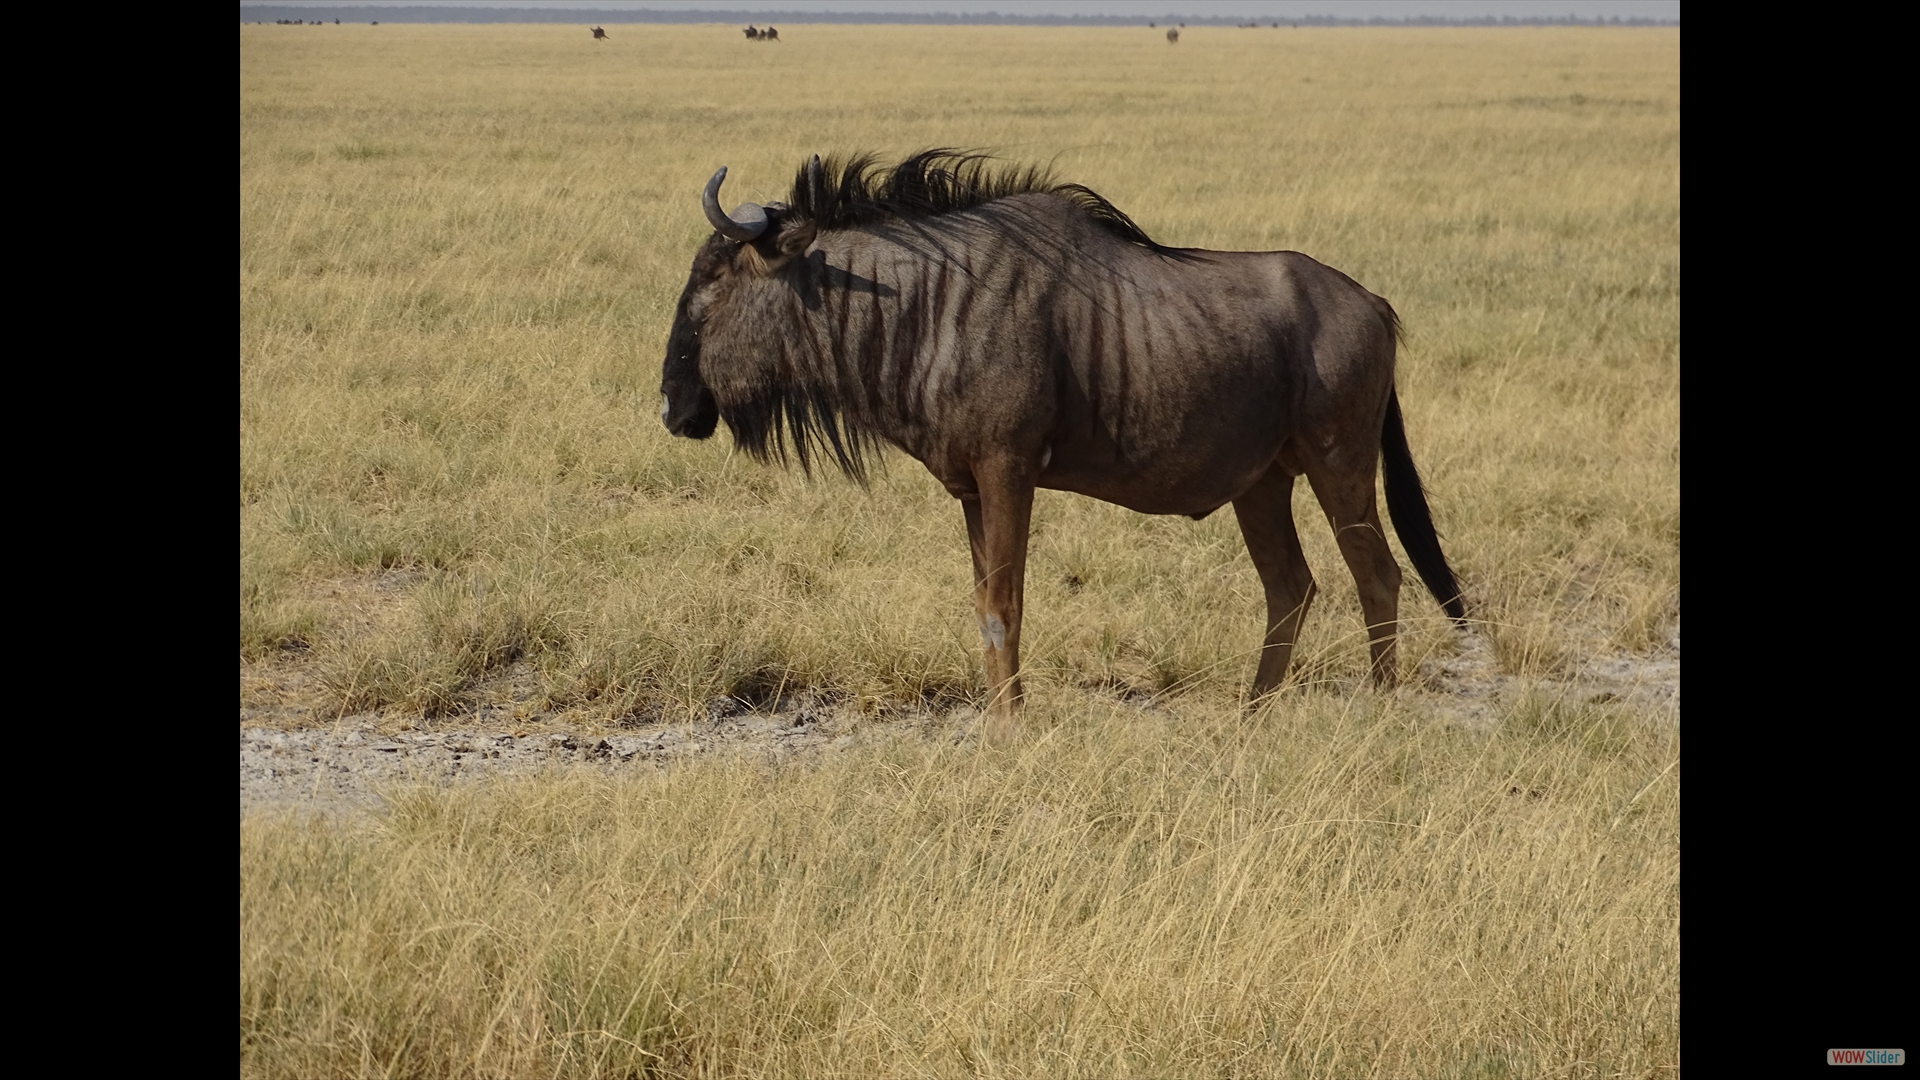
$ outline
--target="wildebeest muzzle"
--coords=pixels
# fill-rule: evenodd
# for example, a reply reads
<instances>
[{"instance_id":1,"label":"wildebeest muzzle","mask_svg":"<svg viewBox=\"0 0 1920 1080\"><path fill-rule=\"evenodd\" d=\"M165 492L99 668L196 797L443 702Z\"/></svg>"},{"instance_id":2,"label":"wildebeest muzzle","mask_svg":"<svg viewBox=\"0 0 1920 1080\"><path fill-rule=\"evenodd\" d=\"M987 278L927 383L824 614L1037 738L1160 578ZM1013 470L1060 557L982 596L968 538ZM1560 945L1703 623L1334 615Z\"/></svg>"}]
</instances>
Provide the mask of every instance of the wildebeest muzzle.
<instances>
[{"instance_id":1,"label":"wildebeest muzzle","mask_svg":"<svg viewBox=\"0 0 1920 1080\"><path fill-rule=\"evenodd\" d=\"M663 386L664 399L660 417L670 433L676 436L704 439L712 435L719 419L717 403L711 391L703 385L671 385Z\"/></svg>"},{"instance_id":2,"label":"wildebeest muzzle","mask_svg":"<svg viewBox=\"0 0 1920 1080\"><path fill-rule=\"evenodd\" d=\"M664 399L661 410L661 420L672 435L700 439L712 436L719 418L718 402L700 374L700 338L698 322L687 315L687 297L683 294L670 334L661 387Z\"/></svg>"}]
</instances>

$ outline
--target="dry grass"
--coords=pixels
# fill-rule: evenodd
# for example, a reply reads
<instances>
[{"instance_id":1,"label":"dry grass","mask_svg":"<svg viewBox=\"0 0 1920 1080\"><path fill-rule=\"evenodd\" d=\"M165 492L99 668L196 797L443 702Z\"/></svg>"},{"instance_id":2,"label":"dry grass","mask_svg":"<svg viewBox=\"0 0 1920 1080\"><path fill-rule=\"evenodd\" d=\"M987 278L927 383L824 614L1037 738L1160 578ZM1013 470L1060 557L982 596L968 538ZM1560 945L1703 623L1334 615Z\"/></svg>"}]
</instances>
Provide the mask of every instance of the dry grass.
<instances>
[{"instance_id":1,"label":"dry grass","mask_svg":"<svg viewBox=\"0 0 1920 1080\"><path fill-rule=\"evenodd\" d=\"M1014 752L897 745L830 757L813 769L717 760L636 782L560 774L493 787L401 791L384 821L354 828L256 816L241 823L241 1055L243 1075L636 1076L1651 1076L1678 1065L1678 777L1676 733L1607 707L1526 700L1490 738L1430 724L1387 699L1315 697L1281 716L1194 705L1171 717L1117 705L1035 709L1032 737Z\"/></svg>"},{"instance_id":2,"label":"dry grass","mask_svg":"<svg viewBox=\"0 0 1920 1080\"><path fill-rule=\"evenodd\" d=\"M666 325L702 225L697 188L723 162L734 198L773 199L810 152L980 145L1092 186L1168 244L1305 250L1391 299L1411 331L1398 379L1412 440L1448 550L1508 672L1546 676L1606 653L1656 650L1675 632L1679 585L1679 42L1674 30L1188 30L1177 47L1146 30L794 26L780 45L748 45L734 27L623 27L605 44L575 26L245 27L241 31L241 651L244 687L274 685L327 715L368 709L416 719L463 712L508 664L531 680L532 707L583 723L702 708L713 695L805 686L864 705L977 700L981 687L961 514L917 464L897 456L869 491L751 466L725 445L669 440L655 416ZM1677 753L1671 716L1534 697L1506 704L1492 736L1423 722L1419 697L1355 691L1366 657L1351 583L1304 485L1296 511L1322 590L1300 650L1309 691L1242 719L1261 627L1260 588L1229 513L1194 524L1043 491L1036 508L1025 641L1035 730L1014 750L878 748L784 774L724 761L626 783L565 777L457 792L403 792L380 824L242 821L242 1073L249 1075L1645 1075L1677 1066ZM1409 582L1409 657L1453 648L1436 608ZM1165 713L1114 704L1114 692L1156 695Z\"/></svg>"}]
</instances>

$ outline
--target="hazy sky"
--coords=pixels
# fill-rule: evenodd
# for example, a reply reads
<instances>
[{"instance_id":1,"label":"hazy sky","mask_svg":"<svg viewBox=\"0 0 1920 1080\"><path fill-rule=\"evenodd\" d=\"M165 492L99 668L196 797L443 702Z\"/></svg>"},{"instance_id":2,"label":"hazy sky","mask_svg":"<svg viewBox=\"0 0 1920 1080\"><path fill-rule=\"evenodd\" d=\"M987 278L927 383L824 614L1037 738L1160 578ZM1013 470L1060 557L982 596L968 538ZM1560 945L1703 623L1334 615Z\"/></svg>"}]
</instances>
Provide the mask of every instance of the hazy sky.
<instances>
[{"instance_id":1,"label":"hazy sky","mask_svg":"<svg viewBox=\"0 0 1920 1080\"><path fill-rule=\"evenodd\" d=\"M1321 15L1358 18L1424 16L1471 17L1511 15L1515 17L1635 17L1678 20L1681 0L274 0L284 5L337 7L394 6L536 7L622 9L819 12L893 12L977 14L1120 15L1147 18L1162 15L1215 16L1274 18Z\"/></svg>"}]
</instances>

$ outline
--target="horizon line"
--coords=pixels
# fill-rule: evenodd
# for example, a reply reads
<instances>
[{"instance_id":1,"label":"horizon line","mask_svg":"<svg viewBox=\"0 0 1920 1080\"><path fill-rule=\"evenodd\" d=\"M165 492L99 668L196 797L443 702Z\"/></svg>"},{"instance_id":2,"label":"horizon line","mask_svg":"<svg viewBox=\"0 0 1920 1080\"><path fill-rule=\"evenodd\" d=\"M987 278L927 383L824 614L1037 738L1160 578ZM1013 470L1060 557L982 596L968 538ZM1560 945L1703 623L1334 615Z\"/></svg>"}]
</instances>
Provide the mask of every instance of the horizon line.
<instances>
[{"instance_id":1,"label":"horizon line","mask_svg":"<svg viewBox=\"0 0 1920 1080\"><path fill-rule=\"evenodd\" d=\"M241 4L242 23L314 16L318 23L342 22L344 13L380 15L393 22L462 24L491 22L569 25L577 22L687 24L782 21L797 25L810 24L1057 25L1147 26L1161 23L1236 28L1264 28L1310 26L1402 26L1465 27L1506 26L1679 27L1680 20L1649 17L1512 16L1508 15L1453 16L1427 15L1358 17L1327 14L1253 17L1222 15L1183 15L1176 12L1157 15L1082 15L884 11L761 11L742 9L611 9L539 7L479 7L390 4L320 6L297 4Z\"/></svg>"}]
</instances>

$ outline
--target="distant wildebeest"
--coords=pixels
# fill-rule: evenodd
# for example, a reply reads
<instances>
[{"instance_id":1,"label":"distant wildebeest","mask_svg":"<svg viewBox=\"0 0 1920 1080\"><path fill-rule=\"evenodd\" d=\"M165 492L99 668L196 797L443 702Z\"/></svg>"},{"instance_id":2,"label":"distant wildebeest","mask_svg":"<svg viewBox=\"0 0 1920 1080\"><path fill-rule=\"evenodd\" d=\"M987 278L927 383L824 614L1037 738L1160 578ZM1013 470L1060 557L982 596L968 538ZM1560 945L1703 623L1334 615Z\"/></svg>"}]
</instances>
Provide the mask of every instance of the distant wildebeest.
<instances>
[{"instance_id":1,"label":"distant wildebeest","mask_svg":"<svg viewBox=\"0 0 1920 1080\"><path fill-rule=\"evenodd\" d=\"M602 27L596 26L591 29L594 40L610 40Z\"/></svg>"},{"instance_id":2,"label":"distant wildebeest","mask_svg":"<svg viewBox=\"0 0 1920 1080\"><path fill-rule=\"evenodd\" d=\"M752 40L757 40L760 36L760 32L755 26L751 25L743 31L747 39Z\"/></svg>"},{"instance_id":3,"label":"distant wildebeest","mask_svg":"<svg viewBox=\"0 0 1920 1080\"><path fill-rule=\"evenodd\" d=\"M868 457L889 443L918 460L961 502L968 531L991 711L1004 732L1020 701L1019 653L1030 514L1036 487L1077 492L1146 513L1204 517L1230 502L1265 590L1266 630L1252 692L1256 699L1280 687L1316 587L1295 530L1291 501L1295 477L1306 474L1359 589L1376 683L1394 684L1400 574L1376 510L1374 470L1383 456L1387 508L1417 572L1452 618L1466 617L1454 576L1443 555L1406 439L1393 379L1399 322L1391 306L1343 274L1297 252L1231 252L1163 247L1092 189L1053 182L1037 170L994 172L981 155L933 149L880 171L871 157L802 166L787 202L719 209L724 166L706 184L701 204L715 231L697 251L673 321L663 366L661 418L672 434L705 439L724 418L738 447L760 461L830 462L864 482Z\"/></svg>"},{"instance_id":4,"label":"distant wildebeest","mask_svg":"<svg viewBox=\"0 0 1920 1080\"><path fill-rule=\"evenodd\" d=\"M769 26L762 34L763 40L776 41L780 39L776 28Z\"/></svg>"},{"instance_id":5,"label":"distant wildebeest","mask_svg":"<svg viewBox=\"0 0 1920 1080\"><path fill-rule=\"evenodd\" d=\"M1179 36L1179 31L1175 28L1169 28L1166 33L1166 38L1169 43L1177 43Z\"/></svg>"}]
</instances>

